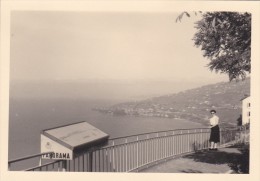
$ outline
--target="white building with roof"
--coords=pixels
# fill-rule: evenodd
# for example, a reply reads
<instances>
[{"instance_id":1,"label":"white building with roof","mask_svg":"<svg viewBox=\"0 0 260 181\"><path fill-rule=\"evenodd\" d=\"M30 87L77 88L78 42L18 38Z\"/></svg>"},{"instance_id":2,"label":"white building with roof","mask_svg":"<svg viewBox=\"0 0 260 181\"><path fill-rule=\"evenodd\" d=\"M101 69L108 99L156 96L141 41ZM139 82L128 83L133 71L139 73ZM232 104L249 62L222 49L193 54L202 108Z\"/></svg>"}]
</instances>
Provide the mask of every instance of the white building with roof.
<instances>
[{"instance_id":1,"label":"white building with roof","mask_svg":"<svg viewBox=\"0 0 260 181\"><path fill-rule=\"evenodd\" d=\"M241 99L242 103L242 125L244 125L248 123L250 123L250 116L251 112L250 111L251 105L250 96L246 96L245 98Z\"/></svg>"}]
</instances>

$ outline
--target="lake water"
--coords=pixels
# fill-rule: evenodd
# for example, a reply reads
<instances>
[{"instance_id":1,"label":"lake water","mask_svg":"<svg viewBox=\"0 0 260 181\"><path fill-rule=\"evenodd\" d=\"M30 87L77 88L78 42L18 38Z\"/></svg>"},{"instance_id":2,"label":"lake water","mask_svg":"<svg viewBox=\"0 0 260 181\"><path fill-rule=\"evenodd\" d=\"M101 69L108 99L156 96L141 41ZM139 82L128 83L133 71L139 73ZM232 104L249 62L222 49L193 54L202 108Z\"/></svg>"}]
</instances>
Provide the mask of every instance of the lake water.
<instances>
[{"instance_id":1,"label":"lake water","mask_svg":"<svg viewBox=\"0 0 260 181\"><path fill-rule=\"evenodd\" d=\"M9 153L8 158L12 159L36 153L40 153L40 135L42 130L50 128L64 125L82 121L86 121L110 135L110 138L121 136L125 136L133 134L137 134L147 132L167 130L172 129L191 128L206 127L198 123L182 120L164 118L142 117L120 116L114 116L93 111L92 108L97 107L110 105L114 102L104 100L60 99L10 99L9 131Z\"/></svg>"}]
</instances>

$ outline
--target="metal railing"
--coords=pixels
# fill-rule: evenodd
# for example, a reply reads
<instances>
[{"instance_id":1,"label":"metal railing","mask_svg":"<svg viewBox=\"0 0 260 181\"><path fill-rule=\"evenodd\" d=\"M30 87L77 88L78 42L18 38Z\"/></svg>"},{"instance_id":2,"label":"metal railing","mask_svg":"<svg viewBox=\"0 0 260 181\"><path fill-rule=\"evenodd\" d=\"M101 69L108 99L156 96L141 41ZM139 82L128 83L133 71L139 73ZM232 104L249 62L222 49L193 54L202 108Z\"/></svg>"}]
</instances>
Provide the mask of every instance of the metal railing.
<instances>
[{"instance_id":1,"label":"metal railing","mask_svg":"<svg viewBox=\"0 0 260 181\"><path fill-rule=\"evenodd\" d=\"M52 152L45 152L47 153L43 153L35 154L23 157L17 159L9 160L8 163L8 170L12 170L12 164L18 163L18 162L20 163L24 161L27 161L31 159L38 158L39 160L39 170L44 170L44 168L46 168L45 170L51 171L49 170L52 170L48 167L51 165L53 171L57 171L61 170L61 166L60 165L62 162L62 160L59 160L54 162L50 162L46 164L42 165L41 161L42 163L41 157L42 155L54 153ZM23 170L25 171L33 171L38 167L32 167L31 169L29 168ZM58 167L54 165L59 164Z\"/></svg>"},{"instance_id":2,"label":"metal railing","mask_svg":"<svg viewBox=\"0 0 260 181\"><path fill-rule=\"evenodd\" d=\"M188 129L170 130L157 132L153 132L110 139L107 146L92 151L90 150L78 156L72 160L60 160L28 169L25 170L29 171L62 171L77 172L136 172L143 168L171 158L209 148L209 144L208 140L210 135L210 128L199 128L197 129ZM247 131L236 128L221 128L220 135L220 147L224 147L231 144L241 141L241 135ZM9 165L14 162L15 161L9 161Z\"/></svg>"}]
</instances>

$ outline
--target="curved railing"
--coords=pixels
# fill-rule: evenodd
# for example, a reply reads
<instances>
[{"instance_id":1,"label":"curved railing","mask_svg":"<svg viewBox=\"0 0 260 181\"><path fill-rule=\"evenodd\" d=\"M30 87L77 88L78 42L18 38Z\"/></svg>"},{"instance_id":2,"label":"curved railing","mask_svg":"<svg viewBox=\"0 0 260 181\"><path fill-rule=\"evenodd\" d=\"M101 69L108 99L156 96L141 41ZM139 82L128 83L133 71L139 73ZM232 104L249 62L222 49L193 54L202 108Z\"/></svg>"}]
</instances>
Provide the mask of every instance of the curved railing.
<instances>
[{"instance_id":1,"label":"curved railing","mask_svg":"<svg viewBox=\"0 0 260 181\"><path fill-rule=\"evenodd\" d=\"M60 161L26 169L28 171L60 171L60 166L67 171L86 172L127 172L138 171L153 164L155 164L167 159L205 149L209 148L209 143L208 141L210 133L210 128L197 128L195 129L183 129L154 132L145 133L109 139L108 145L98 149L94 149L77 156L74 160L68 161ZM221 128L220 135L220 147L224 147L229 144L233 144L241 140L241 134L246 131L239 129L236 127L231 128ZM54 164L60 165L55 167Z\"/></svg>"}]
</instances>

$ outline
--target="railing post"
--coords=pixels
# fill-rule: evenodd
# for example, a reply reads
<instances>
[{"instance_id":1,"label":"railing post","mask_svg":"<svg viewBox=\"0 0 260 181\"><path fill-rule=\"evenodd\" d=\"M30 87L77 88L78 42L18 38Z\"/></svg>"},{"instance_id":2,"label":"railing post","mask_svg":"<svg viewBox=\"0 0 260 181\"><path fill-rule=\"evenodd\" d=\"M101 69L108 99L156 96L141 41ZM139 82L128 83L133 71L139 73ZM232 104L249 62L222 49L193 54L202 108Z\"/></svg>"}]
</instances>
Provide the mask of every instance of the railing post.
<instances>
[{"instance_id":1,"label":"railing post","mask_svg":"<svg viewBox=\"0 0 260 181\"><path fill-rule=\"evenodd\" d=\"M40 155L39 160L39 166L43 165L42 164L42 157Z\"/></svg>"},{"instance_id":2,"label":"railing post","mask_svg":"<svg viewBox=\"0 0 260 181\"><path fill-rule=\"evenodd\" d=\"M139 145L138 147L139 143L138 145L139 141L139 136L137 136L137 171L138 173L139 161Z\"/></svg>"},{"instance_id":3,"label":"railing post","mask_svg":"<svg viewBox=\"0 0 260 181\"><path fill-rule=\"evenodd\" d=\"M93 162L93 151L91 150L89 154L89 160L90 170L88 171L92 172ZM75 162L75 161L74 160L74 162ZM75 168L74 169L75 171Z\"/></svg>"},{"instance_id":4,"label":"railing post","mask_svg":"<svg viewBox=\"0 0 260 181\"><path fill-rule=\"evenodd\" d=\"M175 135L174 137L175 133L176 132L172 131L172 136L173 134L172 139L172 148L173 146L172 151L172 155L175 155Z\"/></svg>"},{"instance_id":5,"label":"railing post","mask_svg":"<svg viewBox=\"0 0 260 181\"><path fill-rule=\"evenodd\" d=\"M150 154L151 154L151 150L149 150L149 135L150 134L146 135L146 140L147 138L146 145L146 149L147 155L146 159L145 164L149 162Z\"/></svg>"},{"instance_id":6,"label":"railing post","mask_svg":"<svg viewBox=\"0 0 260 181\"><path fill-rule=\"evenodd\" d=\"M67 160L63 160L62 163L62 171L65 172L66 172L67 168Z\"/></svg>"},{"instance_id":7,"label":"railing post","mask_svg":"<svg viewBox=\"0 0 260 181\"><path fill-rule=\"evenodd\" d=\"M199 150L202 150L202 129L200 129L200 137Z\"/></svg>"},{"instance_id":8,"label":"railing post","mask_svg":"<svg viewBox=\"0 0 260 181\"><path fill-rule=\"evenodd\" d=\"M156 136L157 138L156 144L157 142L156 147L156 160L158 160L159 156L159 134L158 132Z\"/></svg>"},{"instance_id":9,"label":"railing post","mask_svg":"<svg viewBox=\"0 0 260 181\"><path fill-rule=\"evenodd\" d=\"M220 128L220 145L224 144L223 143L223 136L224 132L223 134L223 128Z\"/></svg>"},{"instance_id":10,"label":"railing post","mask_svg":"<svg viewBox=\"0 0 260 181\"><path fill-rule=\"evenodd\" d=\"M187 144L188 150L189 153L190 151L190 130L188 130L188 139L187 143L188 145Z\"/></svg>"},{"instance_id":11,"label":"railing post","mask_svg":"<svg viewBox=\"0 0 260 181\"><path fill-rule=\"evenodd\" d=\"M112 149L112 157L113 157L112 161L113 159L112 163L112 167L114 172L115 172L115 155L114 151L115 147L114 146L115 144L113 140L112 144L113 148L112 146L113 151Z\"/></svg>"},{"instance_id":12,"label":"railing post","mask_svg":"<svg viewBox=\"0 0 260 181\"><path fill-rule=\"evenodd\" d=\"M128 142L126 137L125 140L125 147L126 145L125 152L126 157L125 162L125 166L127 172L128 170L128 149L127 144Z\"/></svg>"},{"instance_id":13,"label":"railing post","mask_svg":"<svg viewBox=\"0 0 260 181\"><path fill-rule=\"evenodd\" d=\"M165 134L165 137L163 143L164 144L164 148L163 157L166 158L167 156L167 140L166 142L167 136L167 132L165 132L164 136ZM165 160L166 162L166 159Z\"/></svg>"},{"instance_id":14,"label":"railing post","mask_svg":"<svg viewBox=\"0 0 260 181\"><path fill-rule=\"evenodd\" d=\"M181 155L183 152L183 131L181 129L181 135L180 148L181 152L180 150Z\"/></svg>"},{"instance_id":15,"label":"railing post","mask_svg":"<svg viewBox=\"0 0 260 181\"><path fill-rule=\"evenodd\" d=\"M84 155L86 154L83 154L82 157L82 170L84 173L85 169L85 156Z\"/></svg>"},{"instance_id":16,"label":"railing post","mask_svg":"<svg viewBox=\"0 0 260 181\"><path fill-rule=\"evenodd\" d=\"M197 129L195 129L195 133L194 138L195 139L194 144L194 151L197 151Z\"/></svg>"},{"instance_id":17,"label":"railing post","mask_svg":"<svg viewBox=\"0 0 260 181\"><path fill-rule=\"evenodd\" d=\"M104 160L105 160L103 164L104 164L104 171L107 171L108 172L109 159L108 159L108 150L107 149L105 149L105 157ZM105 162L105 161L107 161ZM106 163L106 164L105 163Z\"/></svg>"}]
</instances>

